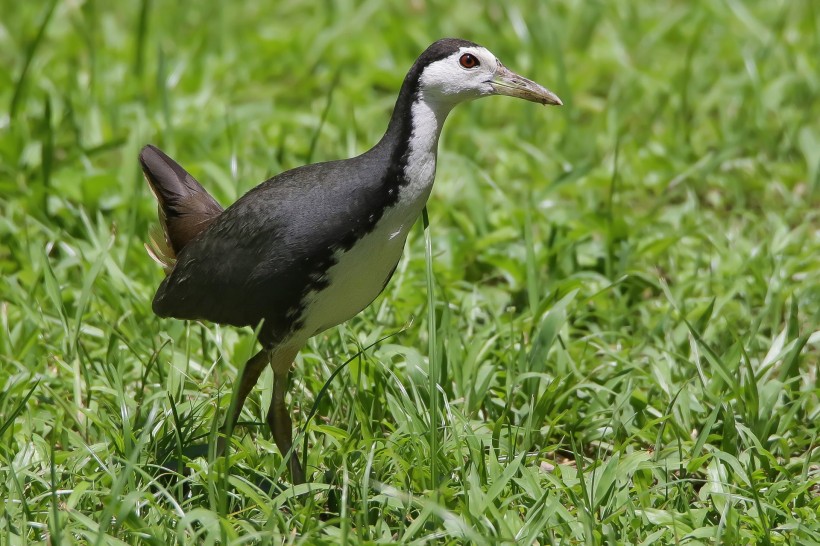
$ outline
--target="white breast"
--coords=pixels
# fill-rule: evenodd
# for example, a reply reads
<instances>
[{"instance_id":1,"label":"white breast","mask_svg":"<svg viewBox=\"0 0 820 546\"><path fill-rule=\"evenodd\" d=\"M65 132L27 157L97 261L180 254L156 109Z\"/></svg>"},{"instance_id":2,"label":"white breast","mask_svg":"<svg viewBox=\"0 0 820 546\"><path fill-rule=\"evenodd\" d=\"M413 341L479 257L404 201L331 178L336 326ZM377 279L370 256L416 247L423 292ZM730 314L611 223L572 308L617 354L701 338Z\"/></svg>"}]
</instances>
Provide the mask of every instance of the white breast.
<instances>
[{"instance_id":1,"label":"white breast","mask_svg":"<svg viewBox=\"0 0 820 546\"><path fill-rule=\"evenodd\" d=\"M399 261L412 221L400 221L394 207L388 210L372 231L357 241L349 251L340 251L336 256L337 261L326 273L327 286L322 290L309 293L305 300L303 333L309 337L352 318L370 304L381 292L389 276Z\"/></svg>"}]
</instances>

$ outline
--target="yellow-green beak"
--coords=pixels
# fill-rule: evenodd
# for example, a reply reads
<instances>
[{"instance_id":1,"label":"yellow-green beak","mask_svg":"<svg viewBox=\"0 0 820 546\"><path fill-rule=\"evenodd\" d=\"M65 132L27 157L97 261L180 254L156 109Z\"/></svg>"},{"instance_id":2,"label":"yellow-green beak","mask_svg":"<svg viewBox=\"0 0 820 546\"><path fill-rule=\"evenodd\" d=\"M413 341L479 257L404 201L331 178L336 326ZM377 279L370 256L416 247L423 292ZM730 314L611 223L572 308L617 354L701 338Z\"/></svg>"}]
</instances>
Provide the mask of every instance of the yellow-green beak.
<instances>
[{"instance_id":1,"label":"yellow-green beak","mask_svg":"<svg viewBox=\"0 0 820 546\"><path fill-rule=\"evenodd\" d=\"M511 71L500 64L491 82L496 94L509 96L523 99L528 101L540 103L546 105L557 105L559 106L563 104L559 97L549 90L538 84Z\"/></svg>"}]
</instances>

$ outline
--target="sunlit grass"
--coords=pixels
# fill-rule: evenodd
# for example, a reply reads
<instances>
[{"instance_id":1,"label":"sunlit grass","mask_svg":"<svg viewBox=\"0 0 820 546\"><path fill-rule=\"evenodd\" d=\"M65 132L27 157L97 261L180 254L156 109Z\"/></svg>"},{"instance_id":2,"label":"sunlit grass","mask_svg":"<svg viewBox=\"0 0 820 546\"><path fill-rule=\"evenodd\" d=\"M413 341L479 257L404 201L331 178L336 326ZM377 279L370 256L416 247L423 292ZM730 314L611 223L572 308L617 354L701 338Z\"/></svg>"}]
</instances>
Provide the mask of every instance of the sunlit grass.
<instances>
[{"instance_id":1,"label":"sunlit grass","mask_svg":"<svg viewBox=\"0 0 820 546\"><path fill-rule=\"evenodd\" d=\"M316 7L300 2L4 2L0 5L0 476L0 543L147 543L251 541L317 543L369 542L789 544L820 543L818 366L820 359L820 10L810 1L617 3L560 1L523 3L341 2ZM149 305L162 273L142 250L156 208L138 169L137 152L148 141L168 150L226 205L267 176L305 163L360 154L380 137L406 69L429 42L446 35L469 38L488 47L510 67L555 90L567 105L557 110L497 97L458 107L444 130L428 228L432 274L428 274L425 234L418 225L386 294L355 319L312 340L296 361L291 391L294 422L306 431L309 484L292 488L263 419L272 389L267 372L247 405L228 460L208 456L239 368L254 349L253 332L156 318ZM204 456L187 458L196 445Z\"/></svg>"}]
</instances>

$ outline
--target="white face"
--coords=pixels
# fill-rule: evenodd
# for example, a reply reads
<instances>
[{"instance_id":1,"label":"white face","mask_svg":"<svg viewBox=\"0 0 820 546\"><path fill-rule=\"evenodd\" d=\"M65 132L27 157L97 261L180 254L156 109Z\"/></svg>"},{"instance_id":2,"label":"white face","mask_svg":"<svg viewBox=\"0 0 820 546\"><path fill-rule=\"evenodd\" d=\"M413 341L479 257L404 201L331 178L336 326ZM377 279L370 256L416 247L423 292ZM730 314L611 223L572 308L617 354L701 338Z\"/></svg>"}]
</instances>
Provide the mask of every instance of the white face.
<instances>
[{"instance_id":1,"label":"white face","mask_svg":"<svg viewBox=\"0 0 820 546\"><path fill-rule=\"evenodd\" d=\"M420 90L425 100L439 101L453 104L485 96L497 94L491 82L502 65L491 52L482 47L461 47L459 51L445 58L430 64L423 71L420 78Z\"/></svg>"},{"instance_id":2,"label":"white face","mask_svg":"<svg viewBox=\"0 0 820 546\"><path fill-rule=\"evenodd\" d=\"M421 97L429 104L435 104L449 108L457 103L491 95L505 95L543 104L562 105L561 101L555 94L538 84L509 70L488 50L480 46L465 46L449 56L434 62L425 67L419 79Z\"/></svg>"}]
</instances>

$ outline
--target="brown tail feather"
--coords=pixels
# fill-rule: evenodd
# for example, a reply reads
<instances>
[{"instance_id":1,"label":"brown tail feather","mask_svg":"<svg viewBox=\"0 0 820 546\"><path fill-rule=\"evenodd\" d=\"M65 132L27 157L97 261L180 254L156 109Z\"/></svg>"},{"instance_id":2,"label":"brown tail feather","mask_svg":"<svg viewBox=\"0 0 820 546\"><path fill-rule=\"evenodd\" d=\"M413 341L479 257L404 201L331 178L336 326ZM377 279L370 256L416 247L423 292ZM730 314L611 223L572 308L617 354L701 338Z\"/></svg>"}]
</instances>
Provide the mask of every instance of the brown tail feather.
<instances>
[{"instance_id":1,"label":"brown tail feather","mask_svg":"<svg viewBox=\"0 0 820 546\"><path fill-rule=\"evenodd\" d=\"M176 256L170 248L164 233L162 227L158 225L153 225L149 233L149 242L144 243L144 247L151 258L158 264L163 267L164 272L168 275L174 267Z\"/></svg>"},{"instance_id":2,"label":"brown tail feather","mask_svg":"<svg viewBox=\"0 0 820 546\"><path fill-rule=\"evenodd\" d=\"M153 259L162 265L167 273L172 269L176 256L186 244L204 230L222 213L223 209L192 176L178 164L159 149L151 145L147 145L142 150L139 157L144 175L158 202L158 215L163 236L152 232L151 243L145 247Z\"/></svg>"}]
</instances>

